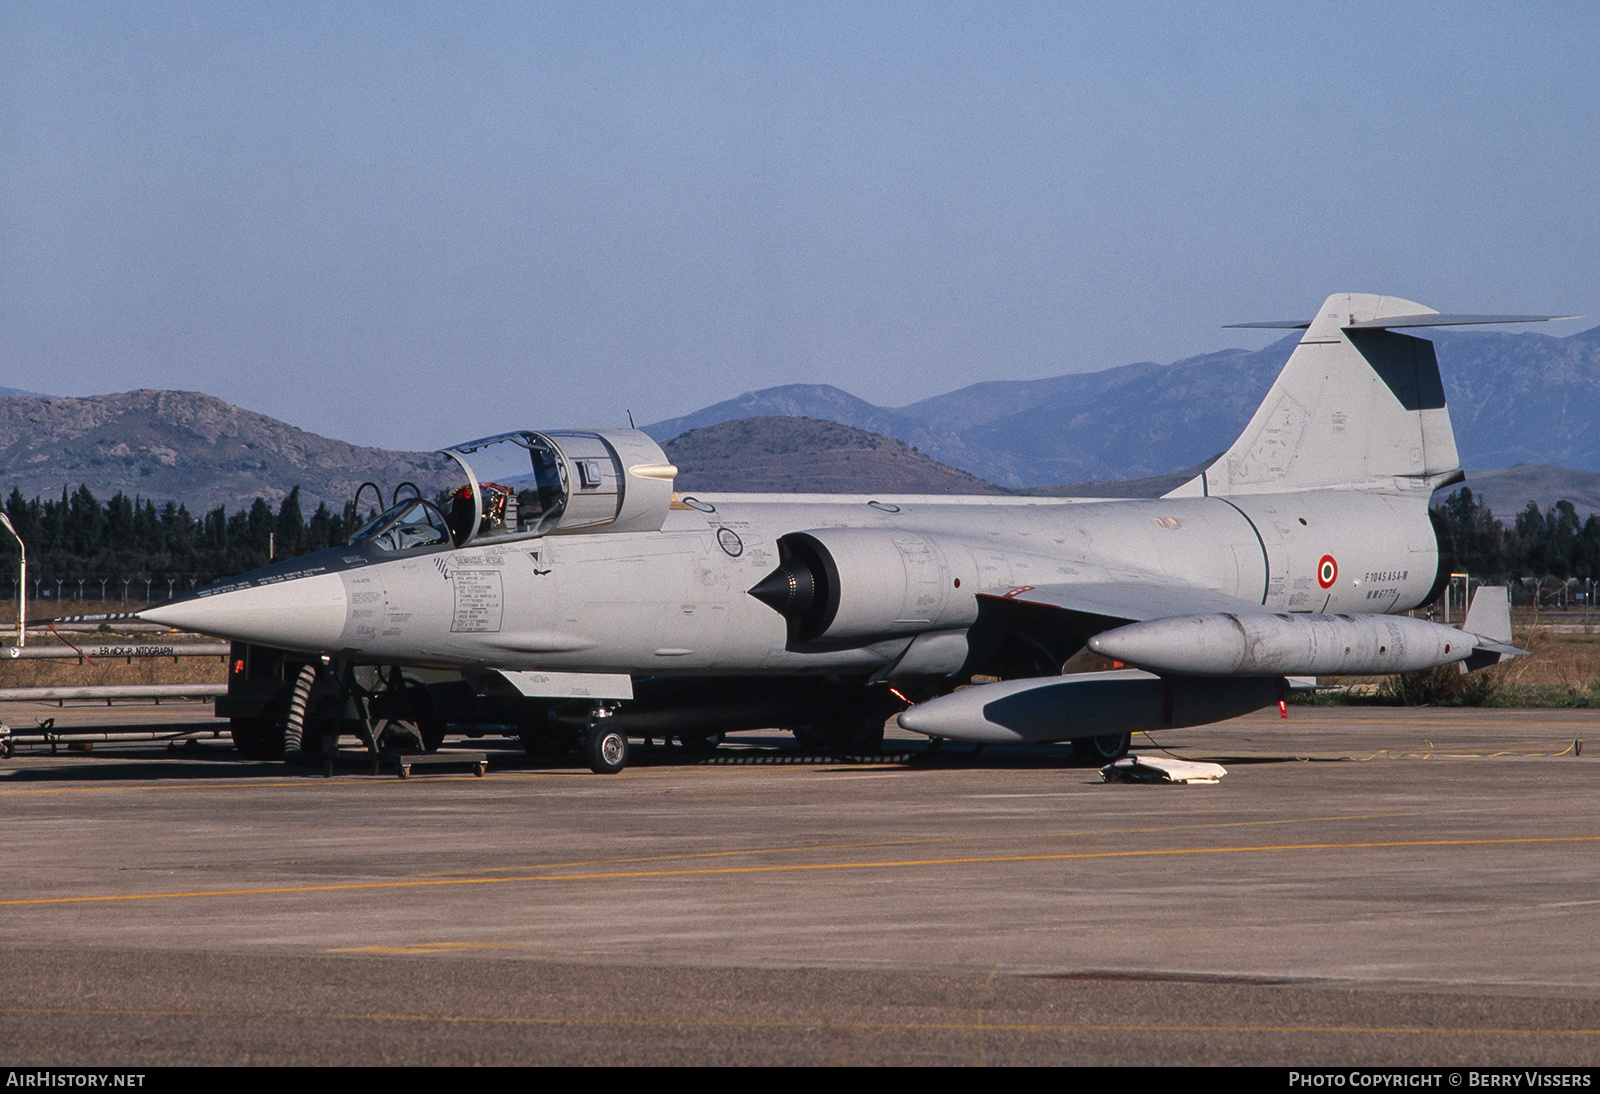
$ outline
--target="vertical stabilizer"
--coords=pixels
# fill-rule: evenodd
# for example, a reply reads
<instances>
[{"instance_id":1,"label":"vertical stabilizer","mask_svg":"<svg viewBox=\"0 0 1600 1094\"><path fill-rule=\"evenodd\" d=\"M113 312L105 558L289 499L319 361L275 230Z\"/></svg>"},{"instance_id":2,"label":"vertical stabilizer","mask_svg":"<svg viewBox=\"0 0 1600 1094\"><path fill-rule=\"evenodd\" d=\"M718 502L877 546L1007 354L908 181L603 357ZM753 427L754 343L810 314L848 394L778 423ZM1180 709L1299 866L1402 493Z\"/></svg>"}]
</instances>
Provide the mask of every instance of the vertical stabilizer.
<instances>
[{"instance_id":1,"label":"vertical stabilizer","mask_svg":"<svg viewBox=\"0 0 1600 1094\"><path fill-rule=\"evenodd\" d=\"M1432 342L1383 329L1385 319L1399 326L1423 325L1435 312L1411 301L1371 294L1344 293L1328 297L1243 433L1213 466L1167 496L1234 495L1340 487L1416 491L1426 498L1437 487L1460 479L1459 461Z\"/></svg>"}]
</instances>

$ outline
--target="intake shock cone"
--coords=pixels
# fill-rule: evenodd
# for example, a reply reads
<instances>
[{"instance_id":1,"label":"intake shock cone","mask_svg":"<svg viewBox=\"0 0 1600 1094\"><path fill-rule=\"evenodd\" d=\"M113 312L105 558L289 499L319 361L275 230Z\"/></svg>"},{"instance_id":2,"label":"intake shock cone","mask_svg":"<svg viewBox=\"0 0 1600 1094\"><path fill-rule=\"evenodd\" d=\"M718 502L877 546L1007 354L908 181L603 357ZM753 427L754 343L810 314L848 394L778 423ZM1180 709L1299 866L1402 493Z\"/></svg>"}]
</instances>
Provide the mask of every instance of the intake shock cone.
<instances>
[{"instance_id":1,"label":"intake shock cone","mask_svg":"<svg viewBox=\"0 0 1600 1094\"><path fill-rule=\"evenodd\" d=\"M749 590L749 594L772 608L787 619L796 620L803 616L814 604L816 592L815 579L809 567L797 560L787 560Z\"/></svg>"}]
</instances>

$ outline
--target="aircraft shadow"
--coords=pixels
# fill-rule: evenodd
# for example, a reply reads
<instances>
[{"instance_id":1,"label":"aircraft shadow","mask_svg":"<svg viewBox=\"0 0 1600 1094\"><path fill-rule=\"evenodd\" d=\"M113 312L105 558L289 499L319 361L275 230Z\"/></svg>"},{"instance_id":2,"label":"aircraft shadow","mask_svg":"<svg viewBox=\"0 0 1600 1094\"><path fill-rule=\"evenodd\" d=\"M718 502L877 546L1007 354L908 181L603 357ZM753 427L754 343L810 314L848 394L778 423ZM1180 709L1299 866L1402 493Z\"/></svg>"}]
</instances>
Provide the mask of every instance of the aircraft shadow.
<instances>
[{"instance_id":1,"label":"aircraft shadow","mask_svg":"<svg viewBox=\"0 0 1600 1094\"><path fill-rule=\"evenodd\" d=\"M325 779L325 767L240 757L225 740L200 740L174 744L99 743L89 751L69 750L63 743L53 756L47 745L24 743L10 759L0 761L0 786L143 781L169 782L307 779ZM826 768L895 767L925 770L1072 770L1096 772L1101 761L1072 756L1070 747L1059 745L989 745L981 748L947 743L938 748L919 741L887 740L883 751L873 755L823 754L803 751L786 737L740 737L710 752L692 752L673 744L635 745L628 766L644 768L681 767L801 766ZM523 771L578 772L586 769L576 753L552 759L528 755L514 738L451 738L434 756L442 774L460 774L447 763L453 754L486 753L490 772ZM1192 756L1229 766L1345 762L1344 757L1310 757L1288 755ZM334 776L371 775L371 761L355 749L345 748L334 768ZM1160 750L1135 746L1131 754L1161 755ZM377 776L394 778L393 766L385 766ZM29 765L30 760L48 761L38 766Z\"/></svg>"}]
</instances>

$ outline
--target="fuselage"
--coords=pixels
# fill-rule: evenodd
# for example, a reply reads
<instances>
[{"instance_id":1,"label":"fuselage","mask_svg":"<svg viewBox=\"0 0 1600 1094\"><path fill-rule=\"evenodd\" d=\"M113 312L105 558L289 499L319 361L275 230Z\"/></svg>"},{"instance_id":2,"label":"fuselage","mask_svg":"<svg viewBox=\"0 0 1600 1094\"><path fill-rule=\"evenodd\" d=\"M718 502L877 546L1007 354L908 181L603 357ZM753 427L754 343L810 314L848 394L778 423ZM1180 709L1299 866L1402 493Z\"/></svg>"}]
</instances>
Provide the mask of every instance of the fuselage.
<instances>
[{"instance_id":1,"label":"fuselage","mask_svg":"<svg viewBox=\"0 0 1600 1094\"><path fill-rule=\"evenodd\" d=\"M1024 587L1117 581L1206 590L1282 612L1386 613L1404 611L1425 602L1440 570L1440 554L1423 495L1325 490L1240 497L1108 500L919 496L702 495L675 501L658 530L573 532L500 539L490 543L385 549L369 541L284 561L146 611L146 618L241 641L329 655L355 663L658 675L878 674L895 666L926 675L954 673L966 656L965 634L979 615L979 594L1001 595ZM781 536L808 532L838 555L839 612L823 640L797 644L783 616L747 592L779 564Z\"/></svg>"}]
</instances>

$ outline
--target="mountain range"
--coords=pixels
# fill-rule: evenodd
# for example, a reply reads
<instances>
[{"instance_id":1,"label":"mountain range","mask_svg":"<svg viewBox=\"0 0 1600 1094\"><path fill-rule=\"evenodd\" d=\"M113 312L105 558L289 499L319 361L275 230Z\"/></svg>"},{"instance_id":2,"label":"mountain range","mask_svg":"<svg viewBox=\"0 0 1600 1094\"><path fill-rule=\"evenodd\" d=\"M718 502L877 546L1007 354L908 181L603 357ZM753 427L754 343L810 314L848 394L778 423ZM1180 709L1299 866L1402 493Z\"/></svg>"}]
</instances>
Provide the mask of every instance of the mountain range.
<instances>
[{"instance_id":1,"label":"mountain range","mask_svg":"<svg viewBox=\"0 0 1600 1094\"><path fill-rule=\"evenodd\" d=\"M1097 372L1030 381L987 381L901 407L879 407L828 385L793 384L748 393L689 414L643 427L660 440L718 422L758 416L802 416L833 421L896 438L939 461L999 485L1016 488L1161 475L1196 465L1227 447L1242 430L1296 344L1298 332L1259 351L1225 350L1167 364L1137 363ZM1530 333L1432 331L1463 466L1482 470L1538 462L1600 473L1600 354L1599 327L1563 338Z\"/></svg>"},{"instance_id":2,"label":"mountain range","mask_svg":"<svg viewBox=\"0 0 1600 1094\"><path fill-rule=\"evenodd\" d=\"M1163 365L1150 362L1032 381L989 381L897 408L879 407L832 386L800 384L768 388L645 427L682 469L679 489L795 492L1016 493L1093 496L1155 496L1184 480L1233 442L1296 344L1292 336L1258 351L1226 350ZM246 506L258 495L275 505L297 484L305 507L343 505L364 480L389 490L409 479L431 494L455 477L438 455L361 447L316 435L201 393L146 390L81 398L48 398L0 388L0 490L50 496L83 483L102 498L116 492L187 503L192 510ZM1600 439L1589 423L1600 420L1600 327L1564 338L1528 333L1434 332L1436 346L1468 483L1504 519L1535 499L1543 507L1564 496L1585 512L1600 512Z\"/></svg>"},{"instance_id":3,"label":"mountain range","mask_svg":"<svg viewBox=\"0 0 1600 1094\"><path fill-rule=\"evenodd\" d=\"M683 433L661 443L667 456L680 470L674 486L680 492L853 493L956 494L994 494L1007 492L966 472L938 463L897 439L833 422L794 416L767 416L721 422Z\"/></svg>"},{"instance_id":4,"label":"mountain range","mask_svg":"<svg viewBox=\"0 0 1600 1094\"><path fill-rule=\"evenodd\" d=\"M681 469L676 483L679 492L1015 494L1036 496L1154 498L1192 478L1219 453L1192 467L1140 479L1066 483L1017 489L1002 488L938 462L895 439L835 423L802 417L770 416L729 421L694 429L662 443L666 454ZM1561 499L1572 501L1579 514L1600 513L1600 474L1539 464L1518 464L1511 468L1469 473L1465 485L1508 525L1531 500L1545 511Z\"/></svg>"},{"instance_id":5,"label":"mountain range","mask_svg":"<svg viewBox=\"0 0 1600 1094\"><path fill-rule=\"evenodd\" d=\"M418 483L425 491L441 490L448 480L447 460L432 454L367 448L325 438L197 392L141 390L127 393L80 398L0 397L0 486L8 496L14 487L26 497L55 495L84 483L101 499L120 491L130 496L182 502L197 514L223 504L230 509L248 507L257 495L276 505L297 484L307 514L321 501L338 510L365 480L377 482L387 493L405 479Z\"/></svg>"}]
</instances>

